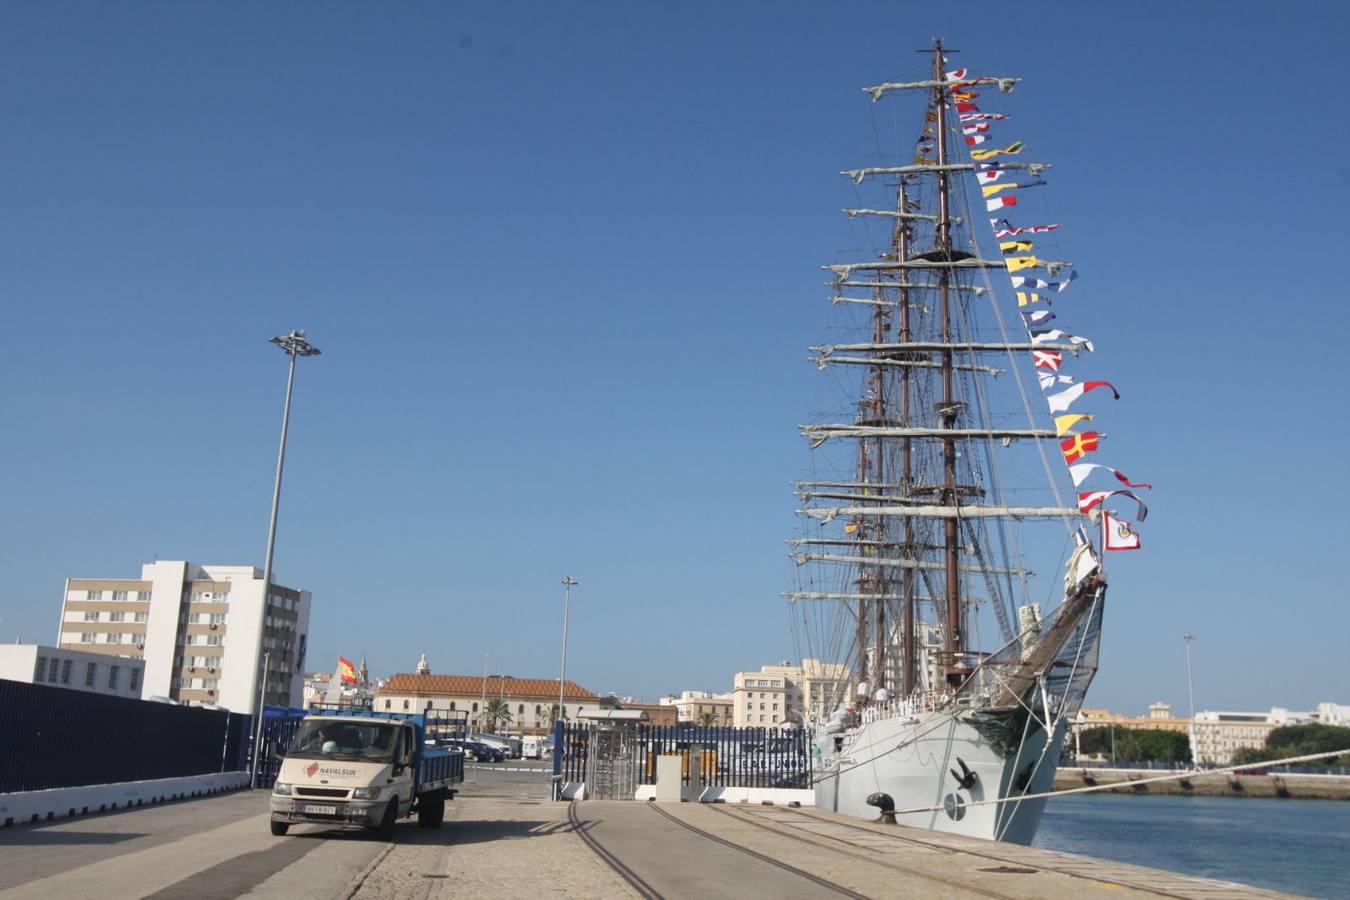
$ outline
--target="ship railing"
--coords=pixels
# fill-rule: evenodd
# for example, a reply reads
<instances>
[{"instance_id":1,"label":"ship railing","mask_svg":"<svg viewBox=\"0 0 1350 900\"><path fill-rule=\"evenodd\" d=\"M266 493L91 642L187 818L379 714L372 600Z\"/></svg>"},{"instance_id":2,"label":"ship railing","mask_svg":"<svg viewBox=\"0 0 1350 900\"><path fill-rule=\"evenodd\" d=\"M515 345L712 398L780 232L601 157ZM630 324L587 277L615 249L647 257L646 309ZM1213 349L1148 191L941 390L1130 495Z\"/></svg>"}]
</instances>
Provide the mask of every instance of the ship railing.
<instances>
[{"instance_id":1,"label":"ship railing","mask_svg":"<svg viewBox=\"0 0 1350 900\"><path fill-rule=\"evenodd\" d=\"M869 705L862 710L861 716L863 723L894 718L910 718L922 713L935 711L950 706L956 697L951 691L925 691Z\"/></svg>"}]
</instances>

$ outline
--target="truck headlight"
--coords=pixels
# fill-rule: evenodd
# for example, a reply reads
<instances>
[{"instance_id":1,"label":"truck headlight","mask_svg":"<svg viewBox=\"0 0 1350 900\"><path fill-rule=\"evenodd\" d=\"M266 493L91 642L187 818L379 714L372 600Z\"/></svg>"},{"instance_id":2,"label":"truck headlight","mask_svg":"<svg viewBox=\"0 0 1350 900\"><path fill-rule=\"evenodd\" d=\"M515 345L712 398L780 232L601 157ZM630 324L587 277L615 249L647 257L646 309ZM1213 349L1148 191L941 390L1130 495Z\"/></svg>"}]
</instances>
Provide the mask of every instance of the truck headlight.
<instances>
[{"instance_id":1,"label":"truck headlight","mask_svg":"<svg viewBox=\"0 0 1350 900\"><path fill-rule=\"evenodd\" d=\"M382 791L382 787L373 787L355 788L352 795L353 799L360 800L374 800L378 799Z\"/></svg>"},{"instance_id":2,"label":"truck headlight","mask_svg":"<svg viewBox=\"0 0 1350 900\"><path fill-rule=\"evenodd\" d=\"M273 794L288 796L292 794L292 786L290 783L278 782L274 783Z\"/></svg>"}]
</instances>

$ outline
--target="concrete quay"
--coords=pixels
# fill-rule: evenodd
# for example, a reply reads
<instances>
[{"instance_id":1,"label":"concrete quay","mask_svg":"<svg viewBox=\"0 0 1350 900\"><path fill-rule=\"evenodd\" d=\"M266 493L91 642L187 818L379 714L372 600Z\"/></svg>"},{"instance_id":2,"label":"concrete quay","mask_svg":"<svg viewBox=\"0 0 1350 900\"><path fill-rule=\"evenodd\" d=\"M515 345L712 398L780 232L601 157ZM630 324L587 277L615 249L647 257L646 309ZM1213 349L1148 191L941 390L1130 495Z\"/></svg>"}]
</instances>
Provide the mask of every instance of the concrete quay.
<instances>
[{"instance_id":1,"label":"concrete quay","mask_svg":"<svg viewBox=\"0 0 1350 900\"><path fill-rule=\"evenodd\" d=\"M1057 771L1052 789L1058 791L1095 786L1111 786L1102 793L1168 795L1216 796L1270 798L1350 800L1350 776L1288 773L1250 774L1201 774L1178 780L1160 781L1144 784L1141 780L1168 774L1167 770L1061 767Z\"/></svg>"},{"instance_id":2,"label":"concrete quay","mask_svg":"<svg viewBox=\"0 0 1350 900\"><path fill-rule=\"evenodd\" d=\"M245 791L185 802L0 830L0 898L100 897L213 898L476 898L508 896L538 898L797 898L801 897L1062 898L1160 895L1190 898L1270 897L1282 895L1249 887L1047 851L863 822L817 811L748 804L660 804L638 801L552 802L546 771L493 771L484 767L449 808L443 829L423 831L408 819L398 824L393 842L311 826L296 827L284 838L268 833L265 793Z\"/></svg>"}]
</instances>

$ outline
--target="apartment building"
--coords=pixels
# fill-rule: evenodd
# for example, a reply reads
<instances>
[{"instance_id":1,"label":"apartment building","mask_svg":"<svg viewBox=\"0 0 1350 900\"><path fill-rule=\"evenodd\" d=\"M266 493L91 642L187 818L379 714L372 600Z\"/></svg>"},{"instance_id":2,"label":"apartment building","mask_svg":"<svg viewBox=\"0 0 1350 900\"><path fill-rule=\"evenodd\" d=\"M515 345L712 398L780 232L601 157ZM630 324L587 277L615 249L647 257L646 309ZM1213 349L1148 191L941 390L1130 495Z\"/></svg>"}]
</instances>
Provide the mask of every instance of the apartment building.
<instances>
[{"instance_id":1,"label":"apartment building","mask_svg":"<svg viewBox=\"0 0 1350 900\"><path fill-rule=\"evenodd\" d=\"M798 689L790 682L790 675L796 669L786 663L775 666L764 666L758 672L740 672L735 674L733 684L733 717L735 727L778 727L788 721L789 699L798 696Z\"/></svg>"},{"instance_id":2,"label":"apartment building","mask_svg":"<svg viewBox=\"0 0 1350 900\"><path fill-rule=\"evenodd\" d=\"M158 561L143 565L140 579L67 579L57 640L60 648L144 661L141 696L217 705L239 712L253 713L257 701L256 686L266 660L266 705L300 706L303 695L303 673L312 594L275 583L264 593L261 571L251 566L200 565L185 561Z\"/></svg>"},{"instance_id":3,"label":"apartment building","mask_svg":"<svg viewBox=\"0 0 1350 900\"><path fill-rule=\"evenodd\" d=\"M0 645L0 679L52 686L131 699L140 699L144 668L142 660L36 644Z\"/></svg>"}]
</instances>

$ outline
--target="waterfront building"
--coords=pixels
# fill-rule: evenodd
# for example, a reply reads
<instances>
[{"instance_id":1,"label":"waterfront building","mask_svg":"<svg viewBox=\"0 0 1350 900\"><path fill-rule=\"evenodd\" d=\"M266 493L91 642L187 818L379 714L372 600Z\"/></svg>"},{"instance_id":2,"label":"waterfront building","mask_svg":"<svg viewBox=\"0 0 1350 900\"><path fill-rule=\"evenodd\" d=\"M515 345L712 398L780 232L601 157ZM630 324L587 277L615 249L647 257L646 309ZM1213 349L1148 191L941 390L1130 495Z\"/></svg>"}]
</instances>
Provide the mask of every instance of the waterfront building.
<instances>
[{"instance_id":1,"label":"waterfront building","mask_svg":"<svg viewBox=\"0 0 1350 900\"><path fill-rule=\"evenodd\" d=\"M730 726L734 724L734 697L730 694L718 694L707 691L695 691L685 690L677 697L672 695L661 699L660 704L675 710L677 721L681 723L702 724L705 716L711 717L709 724L715 726Z\"/></svg>"},{"instance_id":2,"label":"waterfront building","mask_svg":"<svg viewBox=\"0 0 1350 900\"><path fill-rule=\"evenodd\" d=\"M1238 749L1247 748L1259 749L1265 747L1267 735L1280 724L1272 720L1271 713L1259 712L1198 711L1196 716L1193 744L1196 763L1201 766L1225 766L1232 763L1234 754Z\"/></svg>"},{"instance_id":3,"label":"waterfront building","mask_svg":"<svg viewBox=\"0 0 1350 900\"><path fill-rule=\"evenodd\" d=\"M424 712L429 709L467 714L469 723L475 730L484 730L487 723L485 706L493 700L500 700L511 716L510 722L496 722L497 732L526 735L547 733L552 725L559 698L559 681L555 679L525 678L495 675L432 675L424 654L416 672L395 674L375 691L375 711ZM618 706L614 698L604 698L568 679L564 686L563 717L574 720L584 713Z\"/></svg>"},{"instance_id":4,"label":"waterfront building","mask_svg":"<svg viewBox=\"0 0 1350 900\"><path fill-rule=\"evenodd\" d=\"M261 571L251 566L200 565L186 561L158 561L143 565L140 579L67 578L57 639L61 648L144 661L141 697L163 697L186 703L215 704L237 712L253 713L257 699L258 678L267 659L265 704L296 707L303 702L303 671L311 602L310 592L272 584L265 601Z\"/></svg>"},{"instance_id":5,"label":"waterfront building","mask_svg":"<svg viewBox=\"0 0 1350 900\"><path fill-rule=\"evenodd\" d=\"M145 663L141 660L38 644L0 644L0 679L52 686L131 699L140 699Z\"/></svg>"}]
</instances>

